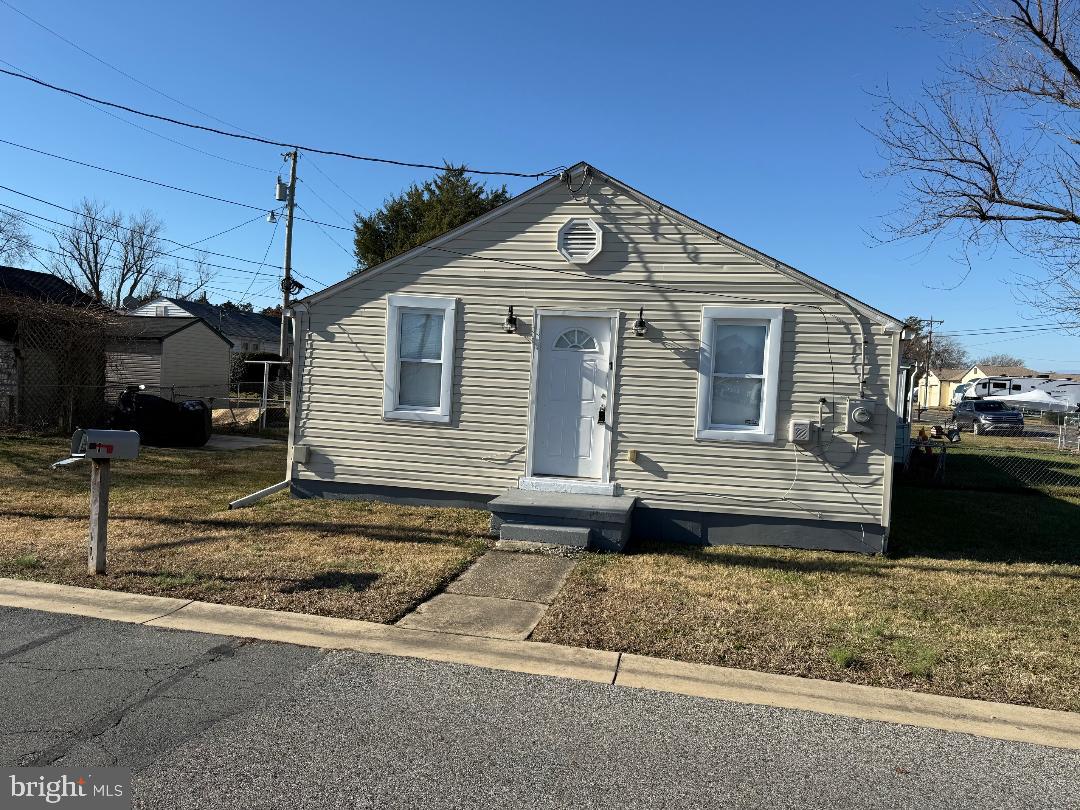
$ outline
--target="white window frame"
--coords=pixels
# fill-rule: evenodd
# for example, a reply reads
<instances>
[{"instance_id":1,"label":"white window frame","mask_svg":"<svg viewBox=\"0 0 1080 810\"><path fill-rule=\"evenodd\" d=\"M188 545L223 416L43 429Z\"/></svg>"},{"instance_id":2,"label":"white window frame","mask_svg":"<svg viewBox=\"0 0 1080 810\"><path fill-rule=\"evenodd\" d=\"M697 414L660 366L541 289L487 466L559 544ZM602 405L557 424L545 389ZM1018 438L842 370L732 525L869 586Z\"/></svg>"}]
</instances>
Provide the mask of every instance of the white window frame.
<instances>
[{"instance_id":1,"label":"white window frame","mask_svg":"<svg viewBox=\"0 0 1080 810\"><path fill-rule=\"evenodd\" d=\"M451 417L452 384L455 364L454 342L458 299L404 294L389 294L387 298L387 310L384 376L384 419L436 422L448 423ZM441 352L440 400L438 406L429 407L402 406L398 404L400 364L399 346L400 336L400 316L403 309L441 312L443 316L443 326Z\"/></svg>"},{"instance_id":2,"label":"white window frame","mask_svg":"<svg viewBox=\"0 0 1080 810\"><path fill-rule=\"evenodd\" d=\"M774 442L776 421L779 380L780 351L783 333L783 307L749 307L703 306L702 313L698 378L696 436L697 440L716 440L758 442ZM767 331L763 365L764 379L762 391L762 417L758 426L711 425L711 407L713 374L711 353L714 327L719 322L767 325Z\"/></svg>"}]
</instances>

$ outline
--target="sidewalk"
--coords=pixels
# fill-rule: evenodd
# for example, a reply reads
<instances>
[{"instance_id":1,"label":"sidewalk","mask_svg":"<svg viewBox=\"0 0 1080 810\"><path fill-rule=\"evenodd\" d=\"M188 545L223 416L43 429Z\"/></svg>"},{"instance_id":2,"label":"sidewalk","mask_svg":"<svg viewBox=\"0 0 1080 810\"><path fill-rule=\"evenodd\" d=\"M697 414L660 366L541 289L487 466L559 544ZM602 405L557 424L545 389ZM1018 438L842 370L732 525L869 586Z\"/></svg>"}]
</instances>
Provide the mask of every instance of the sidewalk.
<instances>
[{"instance_id":1,"label":"sidewalk","mask_svg":"<svg viewBox=\"0 0 1080 810\"><path fill-rule=\"evenodd\" d=\"M157 627L289 643L304 646L386 654L622 686L923 727L1062 748L1080 749L1080 714L747 671L518 640L488 638L293 613L264 610L0 578L0 605L85 616Z\"/></svg>"},{"instance_id":2,"label":"sidewalk","mask_svg":"<svg viewBox=\"0 0 1080 810\"><path fill-rule=\"evenodd\" d=\"M528 638L560 590L577 561L556 555L490 550L442 591L396 622L400 627L491 638L524 640Z\"/></svg>"}]
</instances>

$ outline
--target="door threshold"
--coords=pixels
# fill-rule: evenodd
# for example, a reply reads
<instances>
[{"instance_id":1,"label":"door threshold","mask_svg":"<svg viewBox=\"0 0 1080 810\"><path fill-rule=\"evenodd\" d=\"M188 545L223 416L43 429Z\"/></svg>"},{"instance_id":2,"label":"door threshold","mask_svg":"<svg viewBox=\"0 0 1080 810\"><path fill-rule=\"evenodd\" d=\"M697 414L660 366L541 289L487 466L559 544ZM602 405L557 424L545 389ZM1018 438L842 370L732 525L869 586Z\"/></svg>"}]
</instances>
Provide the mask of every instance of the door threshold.
<instances>
[{"instance_id":1,"label":"door threshold","mask_svg":"<svg viewBox=\"0 0 1080 810\"><path fill-rule=\"evenodd\" d=\"M615 482L603 482L587 479L550 477L546 476L526 476L518 479L518 490L576 494L615 496L622 490Z\"/></svg>"}]
</instances>

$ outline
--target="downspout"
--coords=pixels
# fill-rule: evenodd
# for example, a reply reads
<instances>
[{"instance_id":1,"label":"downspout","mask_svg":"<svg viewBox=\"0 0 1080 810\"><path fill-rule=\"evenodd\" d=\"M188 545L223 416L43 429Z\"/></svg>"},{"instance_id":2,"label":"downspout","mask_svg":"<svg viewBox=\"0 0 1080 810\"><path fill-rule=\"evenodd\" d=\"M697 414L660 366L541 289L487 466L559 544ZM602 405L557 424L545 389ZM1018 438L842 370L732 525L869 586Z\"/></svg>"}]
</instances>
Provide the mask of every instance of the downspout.
<instances>
[{"instance_id":1,"label":"downspout","mask_svg":"<svg viewBox=\"0 0 1080 810\"><path fill-rule=\"evenodd\" d=\"M290 310L293 329L293 350L292 354L290 399L288 416L287 463L286 476L284 480L228 503L230 510L247 507L266 497L291 487L293 479L294 461L294 449L301 371L301 347L303 332L303 322L306 316L306 306L296 305Z\"/></svg>"}]
</instances>

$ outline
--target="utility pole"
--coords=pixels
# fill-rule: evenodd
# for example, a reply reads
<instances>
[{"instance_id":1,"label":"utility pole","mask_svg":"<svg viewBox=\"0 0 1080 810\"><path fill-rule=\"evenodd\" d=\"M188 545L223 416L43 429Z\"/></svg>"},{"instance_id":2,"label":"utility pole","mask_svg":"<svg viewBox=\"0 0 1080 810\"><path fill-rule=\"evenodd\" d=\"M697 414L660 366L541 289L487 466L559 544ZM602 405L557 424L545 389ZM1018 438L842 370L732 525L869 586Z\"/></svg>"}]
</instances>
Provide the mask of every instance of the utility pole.
<instances>
[{"instance_id":1,"label":"utility pole","mask_svg":"<svg viewBox=\"0 0 1080 810\"><path fill-rule=\"evenodd\" d=\"M929 376L931 369L933 331L935 324L941 325L945 322L942 320L936 320L932 317L921 322L928 325L928 332L926 346L926 366L923 383L923 401L924 405L921 405L919 411L919 419L921 420L925 406L929 404Z\"/></svg>"},{"instance_id":2,"label":"utility pole","mask_svg":"<svg viewBox=\"0 0 1080 810\"><path fill-rule=\"evenodd\" d=\"M284 154L284 158L291 160L290 177L287 194L287 202L285 244L284 262L282 286L282 305L279 350L279 354L282 360L286 359L287 338L288 334L287 323L287 312L290 302L290 297L293 287L291 258L294 215L295 195L297 176L298 149Z\"/></svg>"}]
</instances>

